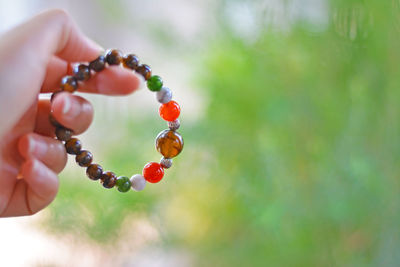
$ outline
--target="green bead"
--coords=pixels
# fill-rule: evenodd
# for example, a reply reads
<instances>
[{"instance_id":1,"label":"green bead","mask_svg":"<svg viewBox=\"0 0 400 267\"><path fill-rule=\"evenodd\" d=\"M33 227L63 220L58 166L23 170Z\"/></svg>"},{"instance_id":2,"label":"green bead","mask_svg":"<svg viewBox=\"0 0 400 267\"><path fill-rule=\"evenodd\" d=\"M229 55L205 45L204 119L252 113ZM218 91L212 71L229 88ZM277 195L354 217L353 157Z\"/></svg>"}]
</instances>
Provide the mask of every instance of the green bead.
<instances>
[{"instance_id":1,"label":"green bead","mask_svg":"<svg viewBox=\"0 0 400 267\"><path fill-rule=\"evenodd\" d=\"M124 176L119 176L121 177L118 177L116 182L116 186L118 190L118 191L122 192L126 192L130 190L131 186L131 182L129 178Z\"/></svg>"},{"instance_id":2,"label":"green bead","mask_svg":"<svg viewBox=\"0 0 400 267\"><path fill-rule=\"evenodd\" d=\"M152 91L158 91L162 88L163 84L162 78L160 76L154 75L147 80L147 84L148 88Z\"/></svg>"}]
</instances>

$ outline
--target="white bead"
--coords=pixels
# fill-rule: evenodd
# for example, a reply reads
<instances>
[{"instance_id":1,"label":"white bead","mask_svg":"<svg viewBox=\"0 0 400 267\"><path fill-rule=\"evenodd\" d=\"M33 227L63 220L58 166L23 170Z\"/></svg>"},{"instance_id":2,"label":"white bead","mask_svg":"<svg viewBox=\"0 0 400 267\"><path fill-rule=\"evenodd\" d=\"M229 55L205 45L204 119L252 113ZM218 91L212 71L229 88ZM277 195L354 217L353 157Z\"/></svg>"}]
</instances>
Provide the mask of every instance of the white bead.
<instances>
[{"instance_id":1,"label":"white bead","mask_svg":"<svg viewBox=\"0 0 400 267\"><path fill-rule=\"evenodd\" d=\"M159 102L163 104L170 102L172 98L172 91L167 87L163 87L158 91L156 93L156 97Z\"/></svg>"},{"instance_id":2,"label":"white bead","mask_svg":"<svg viewBox=\"0 0 400 267\"><path fill-rule=\"evenodd\" d=\"M131 184L132 189L136 191L140 191L144 189L146 185L146 181L144 177L143 176L139 174L134 174L130 179L132 186Z\"/></svg>"}]
</instances>

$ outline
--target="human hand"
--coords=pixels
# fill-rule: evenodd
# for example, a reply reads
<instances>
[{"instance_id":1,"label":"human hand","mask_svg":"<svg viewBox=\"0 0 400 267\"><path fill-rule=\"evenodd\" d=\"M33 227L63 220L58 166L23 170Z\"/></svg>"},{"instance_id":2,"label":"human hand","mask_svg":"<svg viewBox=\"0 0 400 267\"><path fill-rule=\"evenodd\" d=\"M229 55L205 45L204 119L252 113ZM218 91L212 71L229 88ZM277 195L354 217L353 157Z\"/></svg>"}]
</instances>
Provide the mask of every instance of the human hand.
<instances>
[{"instance_id":1,"label":"human hand","mask_svg":"<svg viewBox=\"0 0 400 267\"><path fill-rule=\"evenodd\" d=\"M0 198L0 216L17 216L34 214L48 205L56 196L58 189L58 179L57 175L65 166L67 159L67 155L63 144L54 138L54 128L50 123L48 118L51 110L55 119L66 127L72 129L75 134L80 134L88 128L93 118L93 109L90 103L82 97L72 95L65 92L57 94L52 103L47 99L39 99L39 93L55 92L58 88L61 78L66 75L70 62L82 62L94 60L101 53L101 48L83 34L64 10L49 10L36 16L0 37ZM98 74L94 74L90 80L81 85L79 91L112 95L121 95L130 93L139 87L140 80L134 73L117 66L112 66Z\"/></svg>"}]
</instances>

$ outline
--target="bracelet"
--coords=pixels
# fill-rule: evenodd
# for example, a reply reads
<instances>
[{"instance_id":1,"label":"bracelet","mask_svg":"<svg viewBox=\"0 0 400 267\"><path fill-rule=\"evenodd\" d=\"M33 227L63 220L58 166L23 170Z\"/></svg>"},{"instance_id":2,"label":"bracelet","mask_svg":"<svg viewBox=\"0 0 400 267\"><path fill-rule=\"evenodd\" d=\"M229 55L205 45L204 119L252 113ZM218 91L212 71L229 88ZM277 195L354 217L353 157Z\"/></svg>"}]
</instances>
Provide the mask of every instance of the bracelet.
<instances>
[{"instance_id":1,"label":"bracelet","mask_svg":"<svg viewBox=\"0 0 400 267\"><path fill-rule=\"evenodd\" d=\"M150 91L156 92L156 97L160 105L159 110L159 114L161 118L168 122L169 129L160 132L156 138L156 148L163 156L159 163L155 162L150 162L145 165L141 174L136 174L129 178L125 176L117 177L115 173L110 171L103 172L103 168L98 164L92 163L93 159L92 153L86 150L82 150L82 142L78 139L73 137L73 131L63 126L50 114L49 118L52 125L55 126L55 134L57 139L64 142L67 153L75 156L76 163L82 167L86 167L86 173L89 178L93 180L100 180L104 188L108 188L117 187L118 191L123 192L127 192L131 188L136 191L140 191L145 188L146 182L155 183L159 182L164 176L164 169L169 169L172 165L172 158L176 157L182 150L184 143L182 137L177 131L180 126L180 122L178 118L180 114L180 107L177 102L172 100L172 92L168 87L164 87L162 78L152 74L151 68L145 64L139 64L139 60L137 56L133 54L123 55L118 49L108 50L105 56L101 55L96 59L87 64L79 64L75 66L72 71L72 75L68 75L62 78L60 86L61 90L54 92L51 97L52 102L55 95L63 91L72 93L77 90L80 83L89 80L93 72L99 72L103 70L108 66L122 64L126 68L134 71L143 76L147 82L147 86Z\"/></svg>"}]
</instances>

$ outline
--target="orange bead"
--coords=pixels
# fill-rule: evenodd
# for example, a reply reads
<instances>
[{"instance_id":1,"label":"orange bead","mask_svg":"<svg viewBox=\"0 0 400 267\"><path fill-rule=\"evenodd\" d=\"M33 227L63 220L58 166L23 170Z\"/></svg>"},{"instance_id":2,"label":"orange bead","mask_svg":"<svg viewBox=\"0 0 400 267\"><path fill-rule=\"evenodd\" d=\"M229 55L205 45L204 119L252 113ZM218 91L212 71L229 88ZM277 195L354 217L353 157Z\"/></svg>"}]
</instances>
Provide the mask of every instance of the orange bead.
<instances>
[{"instance_id":1,"label":"orange bead","mask_svg":"<svg viewBox=\"0 0 400 267\"><path fill-rule=\"evenodd\" d=\"M143 169L143 175L146 180L147 181L151 183L157 183L163 178L164 174L164 170L160 164L155 162L151 162L147 164L146 164Z\"/></svg>"},{"instance_id":2,"label":"orange bead","mask_svg":"<svg viewBox=\"0 0 400 267\"><path fill-rule=\"evenodd\" d=\"M164 120L169 121L173 121L177 119L179 117L180 113L180 107L178 103L174 101L170 101L170 102L161 105L159 109L159 114Z\"/></svg>"}]
</instances>

